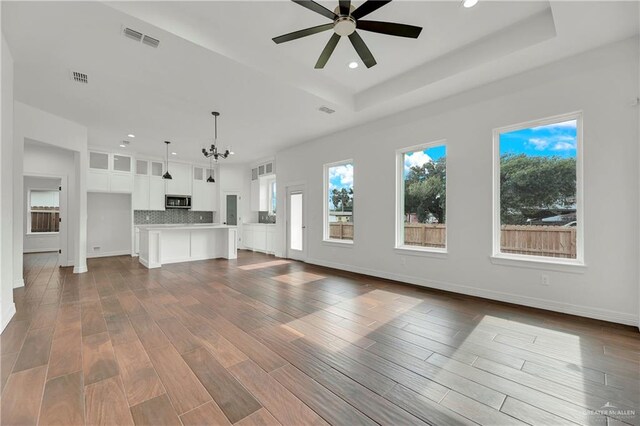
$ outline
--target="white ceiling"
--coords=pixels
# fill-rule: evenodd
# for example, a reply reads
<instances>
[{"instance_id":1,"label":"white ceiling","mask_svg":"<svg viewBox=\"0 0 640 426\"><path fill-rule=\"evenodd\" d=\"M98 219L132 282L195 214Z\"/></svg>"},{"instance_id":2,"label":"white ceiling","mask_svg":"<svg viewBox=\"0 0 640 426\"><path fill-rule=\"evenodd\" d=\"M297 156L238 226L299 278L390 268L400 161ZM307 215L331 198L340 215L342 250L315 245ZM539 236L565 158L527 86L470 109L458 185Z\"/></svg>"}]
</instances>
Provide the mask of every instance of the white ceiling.
<instances>
[{"instance_id":1,"label":"white ceiling","mask_svg":"<svg viewBox=\"0 0 640 426\"><path fill-rule=\"evenodd\" d=\"M366 18L424 26L420 39L414 40L360 32L379 64L372 68L348 69L347 63L358 58L349 42L342 39L324 71L312 68L331 33L326 32L276 46L272 37L329 21L289 1L165 2L2 2L2 28L15 58L16 99L89 126L91 145L115 150L129 132L137 135L127 150L153 156L163 156L165 140L171 140L180 160L202 159L199 148L210 143L214 125L209 111L220 110L219 139L236 151L233 162L248 162L272 155L279 149L362 123L477 86L638 33L638 4L634 2L481 2L473 9L463 9L458 0L434 2L418 1L394 1ZM160 39L160 48L154 49L126 38L120 33L123 25ZM89 74L89 85L81 85L69 79L71 68ZM322 104L337 109L331 116L317 111ZM320 2L332 10L338 2Z\"/></svg>"}]
</instances>

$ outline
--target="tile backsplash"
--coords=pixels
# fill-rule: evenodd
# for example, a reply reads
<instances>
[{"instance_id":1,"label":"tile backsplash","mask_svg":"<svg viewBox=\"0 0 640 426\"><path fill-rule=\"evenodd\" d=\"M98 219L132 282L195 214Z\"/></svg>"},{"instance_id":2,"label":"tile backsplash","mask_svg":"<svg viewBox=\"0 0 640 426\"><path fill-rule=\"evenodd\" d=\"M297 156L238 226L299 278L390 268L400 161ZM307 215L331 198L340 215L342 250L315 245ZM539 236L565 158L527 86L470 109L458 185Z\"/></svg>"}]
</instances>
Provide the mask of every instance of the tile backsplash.
<instances>
[{"instance_id":1,"label":"tile backsplash","mask_svg":"<svg viewBox=\"0 0 640 426\"><path fill-rule=\"evenodd\" d=\"M275 215L271 215L268 211L259 211L259 223L268 223L266 224L276 223L276 217Z\"/></svg>"},{"instance_id":2,"label":"tile backsplash","mask_svg":"<svg viewBox=\"0 0 640 426\"><path fill-rule=\"evenodd\" d=\"M156 211L134 210L134 224L138 225L151 224L176 224L205 223L213 223L214 221L216 212L206 211L196 211L176 209L169 209L165 211Z\"/></svg>"}]
</instances>

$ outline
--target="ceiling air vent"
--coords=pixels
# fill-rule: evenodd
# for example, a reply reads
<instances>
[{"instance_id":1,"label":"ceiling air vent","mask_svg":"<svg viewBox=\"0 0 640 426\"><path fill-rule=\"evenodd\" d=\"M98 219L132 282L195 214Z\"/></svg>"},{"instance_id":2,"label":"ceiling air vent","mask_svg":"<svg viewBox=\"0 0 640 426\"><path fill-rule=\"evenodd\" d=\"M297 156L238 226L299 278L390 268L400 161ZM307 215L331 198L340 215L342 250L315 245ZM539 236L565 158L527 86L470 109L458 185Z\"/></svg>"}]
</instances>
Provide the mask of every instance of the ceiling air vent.
<instances>
[{"instance_id":1,"label":"ceiling air vent","mask_svg":"<svg viewBox=\"0 0 640 426\"><path fill-rule=\"evenodd\" d=\"M84 84L88 84L88 78L87 74L76 71L71 71L71 79L76 82Z\"/></svg>"},{"instance_id":2,"label":"ceiling air vent","mask_svg":"<svg viewBox=\"0 0 640 426\"><path fill-rule=\"evenodd\" d=\"M143 37L143 34L139 32L129 28L124 27L126 28L123 29L123 33L125 36L137 41L141 41Z\"/></svg>"},{"instance_id":3,"label":"ceiling air vent","mask_svg":"<svg viewBox=\"0 0 640 426\"><path fill-rule=\"evenodd\" d=\"M331 114L335 112L336 111L332 109L325 106L321 106L319 109L319 111L329 114Z\"/></svg>"},{"instance_id":4,"label":"ceiling air vent","mask_svg":"<svg viewBox=\"0 0 640 426\"><path fill-rule=\"evenodd\" d=\"M157 39L148 35L146 35L140 32L127 27L122 26L122 31L123 35L129 38L138 42L142 42L142 43L151 47L156 48L159 46L160 41Z\"/></svg>"},{"instance_id":5,"label":"ceiling air vent","mask_svg":"<svg viewBox=\"0 0 640 426\"><path fill-rule=\"evenodd\" d=\"M156 48L158 47L160 41L154 38L147 35L144 35L142 42L143 43L149 46Z\"/></svg>"}]
</instances>

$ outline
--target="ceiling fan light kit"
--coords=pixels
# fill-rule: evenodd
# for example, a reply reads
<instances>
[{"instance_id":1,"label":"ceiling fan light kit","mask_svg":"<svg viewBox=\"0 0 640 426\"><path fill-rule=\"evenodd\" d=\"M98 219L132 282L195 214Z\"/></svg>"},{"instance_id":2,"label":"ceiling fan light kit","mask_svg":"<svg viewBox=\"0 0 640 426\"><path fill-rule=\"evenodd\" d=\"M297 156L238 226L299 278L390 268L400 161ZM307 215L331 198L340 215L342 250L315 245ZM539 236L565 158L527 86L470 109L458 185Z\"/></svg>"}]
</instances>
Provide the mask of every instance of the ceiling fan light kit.
<instances>
[{"instance_id":1,"label":"ceiling fan light kit","mask_svg":"<svg viewBox=\"0 0 640 426\"><path fill-rule=\"evenodd\" d=\"M390 2L392 0L368 0L356 9L351 4L351 0L340 0L339 5L333 12L323 6L311 0L291 0L294 2L327 18L334 22L297 31L273 38L274 43L278 44L294 40L332 29L334 33L327 43L316 63L315 68L320 69L324 68L341 38L348 37L352 45L367 68L374 66L377 62L365 43L356 30L358 29L382 34L408 38L418 38L422 28L410 25L386 22L359 20Z\"/></svg>"}]
</instances>

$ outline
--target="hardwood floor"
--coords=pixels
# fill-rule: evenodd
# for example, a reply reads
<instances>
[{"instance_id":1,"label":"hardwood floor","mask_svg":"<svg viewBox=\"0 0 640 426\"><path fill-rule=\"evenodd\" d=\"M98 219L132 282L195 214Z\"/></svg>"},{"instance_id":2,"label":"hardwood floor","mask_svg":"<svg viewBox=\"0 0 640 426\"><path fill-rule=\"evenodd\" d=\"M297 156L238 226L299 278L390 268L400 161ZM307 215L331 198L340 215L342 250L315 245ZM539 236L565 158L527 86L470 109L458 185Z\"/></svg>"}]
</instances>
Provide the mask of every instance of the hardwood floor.
<instances>
[{"instance_id":1,"label":"hardwood floor","mask_svg":"<svg viewBox=\"0 0 640 426\"><path fill-rule=\"evenodd\" d=\"M15 290L17 313L1 336L1 425L55 424L296 425L317 424L368 425L569 424L592 425L640 425L640 335L634 328L467 297L241 251L237 261L216 260L170 265L150 271L128 256L89 260L89 273L74 276L69 268L58 268L56 254L30 254L25 256L26 287Z\"/></svg>"}]
</instances>

